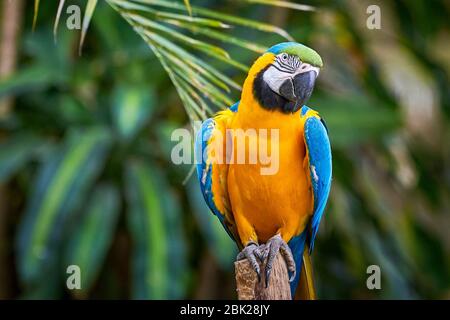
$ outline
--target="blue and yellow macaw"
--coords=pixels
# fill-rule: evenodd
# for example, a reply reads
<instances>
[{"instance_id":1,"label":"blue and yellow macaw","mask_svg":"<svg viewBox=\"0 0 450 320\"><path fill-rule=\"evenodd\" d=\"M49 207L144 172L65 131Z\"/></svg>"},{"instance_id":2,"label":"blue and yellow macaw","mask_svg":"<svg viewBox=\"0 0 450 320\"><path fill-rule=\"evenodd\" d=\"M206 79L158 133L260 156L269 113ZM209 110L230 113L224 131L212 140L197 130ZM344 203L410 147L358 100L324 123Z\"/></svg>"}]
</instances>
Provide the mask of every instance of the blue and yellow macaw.
<instances>
[{"instance_id":1,"label":"blue and yellow macaw","mask_svg":"<svg viewBox=\"0 0 450 320\"><path fill-rule=\"evenodd\" d=\"M202 159L197 166L198 178L205 201L241 250L237 259L248 259L260 279L260 266L257 260L266 261L265 273L267 286L275 257L280 252L285 260L291 275L291 293L294 298L315 299L310 255L314 246L314 242L330 191L332 171L331 150L326 125L317 112L304 105L313 92L315 81L323 65L322 60L317 52L299 43L287 42L275 45L254 62L243 85L241 100L226 110L203 122L195 143L196 153ZM210 152L208 148L217 143L225 148L230 148L232 154L239 151L234 137L226 141L229 133L236 129L245 130L279 130L278 140L257 135L252 138L257 140L266 139L272 150L278 150L278 170L272 174L261 174L261 169L267 163L238 163L230 160L229 152ZM244 148L250 148L247 142Z\"/></svg>"}]
</instances>

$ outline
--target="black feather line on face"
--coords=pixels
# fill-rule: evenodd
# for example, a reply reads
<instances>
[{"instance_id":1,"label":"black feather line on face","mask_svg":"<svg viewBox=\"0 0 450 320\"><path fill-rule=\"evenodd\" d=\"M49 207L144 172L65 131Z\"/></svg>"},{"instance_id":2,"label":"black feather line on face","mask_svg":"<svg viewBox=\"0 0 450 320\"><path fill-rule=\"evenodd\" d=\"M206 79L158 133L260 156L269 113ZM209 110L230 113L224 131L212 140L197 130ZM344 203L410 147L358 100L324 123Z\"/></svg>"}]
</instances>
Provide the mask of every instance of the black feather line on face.
<instances>
[{"instance_id":1,"label":"black feather line on face","mask_svg":"<svg viewBox=\"0 0 450 320\"><path fill-rule=\"evenodd\" d=\"M256 75L253 86L253 94L255 98L262 107L269 110L278 110L286 114L291 113L298 111L301 106L297 106L295 102L292 102L286 99L272 90L264 80L263 77L264 72L271 66L268 66L262 70Z\"/></svg>"}]
</instances>

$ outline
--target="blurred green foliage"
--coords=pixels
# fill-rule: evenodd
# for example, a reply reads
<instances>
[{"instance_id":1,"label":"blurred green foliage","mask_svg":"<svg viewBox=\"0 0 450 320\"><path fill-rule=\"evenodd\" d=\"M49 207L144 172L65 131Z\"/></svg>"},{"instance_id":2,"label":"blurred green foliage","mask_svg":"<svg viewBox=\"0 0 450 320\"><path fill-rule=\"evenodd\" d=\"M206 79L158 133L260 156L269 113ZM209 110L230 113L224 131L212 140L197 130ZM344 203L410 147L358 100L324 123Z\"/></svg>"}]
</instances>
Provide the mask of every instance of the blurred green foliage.
<instances>
[{"instance_id":1,"label":"blurred green foliage","mask_svg":"<svg viewBox=\"0 0 450 320\"><path fill-rule=\"evenodd\" d=\"M65 28L63 11L55 45L52 32L58 2L41 2L36 28L32 33L33 5L29 2L24 9L25 20L18 51L18 67L15 73L0 81L0 98L15 98L15 106L0 118L0 210L1 220L0 257L0 272L14 279L8 283L0 281L0 293L7 297L34 298L234 298L233 262L237 249L204 203L195 176L182 184L191 169L189 165L176 166L170 161L172 129L189 126L189 108L185 111L187 97L180 99L161 61L122 16L104 2L98 2L80 55L78 55L79 33ZM242 17L281 26L297 40L313 47L322 55L325 66L309 105L318 110L327 121L333 148L334 179L328 208L321 226L313 259L320 298L450 298L450 150L449 146L450 70L450 49L449 2L434 1L377 1L382 13L382 30L369 30L366 25L368 1L315 1L316 12L305 12L241 2L191 1L193 5L223 14L237 12ZM242 26L226 32L266 47L285 39ZM232 43L211 42L223 47L233 58L248 67L259 54ZM199 53L198 58L209 62L236 83L242 84L246 73ZM66 269L69 264L80 265L82 272L82 290L69 290L65 288ZM382 274L382 290L367 290L367 266L380 265ZM239 100L239 91L228 92L226 99Z\"/></svg>"}]
</instances>

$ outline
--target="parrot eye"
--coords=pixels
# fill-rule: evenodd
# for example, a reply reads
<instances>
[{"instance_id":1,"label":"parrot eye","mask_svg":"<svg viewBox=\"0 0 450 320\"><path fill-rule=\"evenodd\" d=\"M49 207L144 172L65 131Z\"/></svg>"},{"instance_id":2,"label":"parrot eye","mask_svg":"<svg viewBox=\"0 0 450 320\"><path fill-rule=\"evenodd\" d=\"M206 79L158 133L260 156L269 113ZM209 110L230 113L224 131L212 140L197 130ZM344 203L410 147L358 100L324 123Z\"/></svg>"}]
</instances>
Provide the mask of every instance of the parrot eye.
<instances>
[{"instance_id":1,"label":"parrot eye","mask_svg":"<svg viewBox=\"0 0 450 320\"><path fill-rule=\"evenodd\" d=\"M282 54L281 59L284 61L286 61L288 57L287 54L283 53L285 54Z\"/></svg>"}]
</instances>

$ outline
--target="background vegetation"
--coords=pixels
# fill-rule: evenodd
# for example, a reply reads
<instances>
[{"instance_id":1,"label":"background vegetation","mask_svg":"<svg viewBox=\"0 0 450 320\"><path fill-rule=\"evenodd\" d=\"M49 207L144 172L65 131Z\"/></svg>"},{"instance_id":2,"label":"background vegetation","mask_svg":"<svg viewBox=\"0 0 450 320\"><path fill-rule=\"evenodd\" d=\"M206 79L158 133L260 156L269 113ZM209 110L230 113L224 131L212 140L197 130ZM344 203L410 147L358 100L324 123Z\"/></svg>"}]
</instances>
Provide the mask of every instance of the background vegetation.
<instances>
[{"instance_id":1,"label":"background vegetation","mask_svg":"<svg viewBox=\"0 0 450 320\"><path fill-rule=\"evenodd\" d=\"M79 56L80 31L66 29L67 14L62 9L55 44L53 30L59 2L41 1L33 33L34 1L2 1L0 55L0 298L235 298L233 269L236 248L204 203L194 176L184 182L192 166L176 166L170 161L172 129L190 126L190 121L201 118L239 99L239 86L245 78L245 70L264 48L291 37L318 50L326 64L309 105L320 111L328 123L333 149L334 180L328 208L322 223L313 257L320 298L400 298L450 298L450 150L449 146L450 86L450 3L443 1L375 1L381 7L382 30L369 30L366 25L368 1L301 1L315 6L315 12L304 6L293 8L260 4L267 1L190 1L198 9L186 7L184 2L108 0L98 1ZM66 290L66 268L73 263L82 269L82 290ZM382 290L367 290L366 268L375 263L382 270ZM63 8L76 3L85 9L87 1L66 1Z\"/></svg>"}]
</instances>

